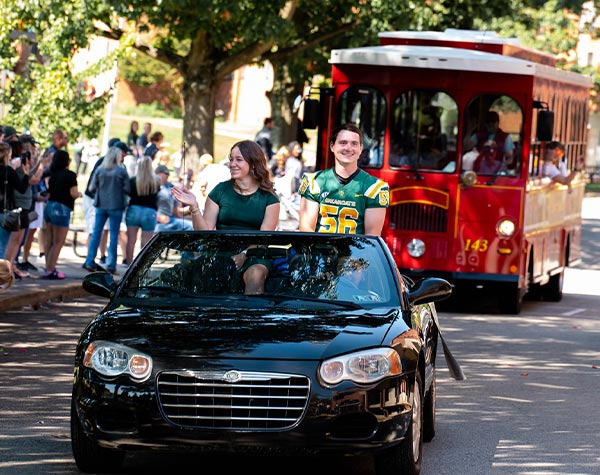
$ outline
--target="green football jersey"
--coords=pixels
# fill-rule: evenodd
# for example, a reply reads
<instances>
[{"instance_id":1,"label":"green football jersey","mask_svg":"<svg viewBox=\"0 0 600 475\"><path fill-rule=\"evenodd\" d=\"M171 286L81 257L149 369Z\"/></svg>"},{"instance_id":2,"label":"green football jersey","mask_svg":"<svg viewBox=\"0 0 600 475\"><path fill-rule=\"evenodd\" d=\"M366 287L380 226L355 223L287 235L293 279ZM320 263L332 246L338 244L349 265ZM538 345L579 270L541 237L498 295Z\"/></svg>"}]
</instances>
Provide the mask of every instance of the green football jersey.
<instances>
[{"instance_id":1,"label":"green football jersey","mask_svg":"<svg viewBox=\"0 0 600 475\"><path fill-rule=\"evenodd\" d=\"M319 217L316 228L316 232L351 234L364 234L365 230L364 224L365 210L369 208L389 207L389 185L385 182L376 178L362 170L346 185L342 185L337 179L332 168L328 169L304 175L299 188L300 195L309 200L319 203Z\"/></svg>"}]
</instances>

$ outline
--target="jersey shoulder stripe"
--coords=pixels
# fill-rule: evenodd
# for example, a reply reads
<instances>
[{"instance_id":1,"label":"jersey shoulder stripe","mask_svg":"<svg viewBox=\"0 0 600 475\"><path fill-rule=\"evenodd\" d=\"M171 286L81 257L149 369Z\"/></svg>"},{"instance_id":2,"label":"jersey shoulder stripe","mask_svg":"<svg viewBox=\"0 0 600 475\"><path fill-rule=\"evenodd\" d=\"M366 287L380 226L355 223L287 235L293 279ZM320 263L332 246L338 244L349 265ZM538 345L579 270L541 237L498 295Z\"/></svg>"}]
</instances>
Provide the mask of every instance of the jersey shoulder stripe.
<instances>
[{"instance_id":1,"label":"jersey shoulder stripe","mask_svg":"<svg viewBox=\"0 0 600 475\"><path fill-rule=\"evenodd\" d=\"M299 192L302 196L307 192L314 195L318 194L320 190L319 184L317 183L316 176L319 173L317 172L313 173L304 173L299 188Z\"/></svg>"},{"instance_id":2,"label":"jersey shoulder stripe","mask_svg":"<svg viewBox=\"0 0 600 475\"><path fill-rule=\"evenodd\" d=\"M374 183L370 186L368 188L365 192L365 196L372 199L376 198L378 194L382 191L383 188L387 188L388 184L380 179L376 179L375 183Z\"/></svg>"}]
</instances>

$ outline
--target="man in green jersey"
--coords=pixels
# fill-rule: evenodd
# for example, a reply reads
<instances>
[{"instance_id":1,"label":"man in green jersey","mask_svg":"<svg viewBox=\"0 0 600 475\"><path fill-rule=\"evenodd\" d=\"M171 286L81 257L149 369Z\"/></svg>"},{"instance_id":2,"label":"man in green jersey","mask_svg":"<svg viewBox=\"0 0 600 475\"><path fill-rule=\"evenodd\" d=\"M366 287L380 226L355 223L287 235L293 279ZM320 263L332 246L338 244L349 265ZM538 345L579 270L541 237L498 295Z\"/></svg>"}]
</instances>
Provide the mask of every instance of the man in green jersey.
<instances>
[{"instance_id":1,"label":"man in green jersey","mask_svg":"<svg viewBox=\"0 0 600 475\"><path fill-rule=\"evenodd\" d=\"M299 230L332 233L380 235L384 224L387 207L389 206L389 184L374 177L358 167L358 160L362 151L362 135L360 129L353 124L344 124L333 131L330 141L330 148L335 158L335 164L333 168L305 174L302 178L299 190L301 197Z\"/></svg>"}]
</instances>

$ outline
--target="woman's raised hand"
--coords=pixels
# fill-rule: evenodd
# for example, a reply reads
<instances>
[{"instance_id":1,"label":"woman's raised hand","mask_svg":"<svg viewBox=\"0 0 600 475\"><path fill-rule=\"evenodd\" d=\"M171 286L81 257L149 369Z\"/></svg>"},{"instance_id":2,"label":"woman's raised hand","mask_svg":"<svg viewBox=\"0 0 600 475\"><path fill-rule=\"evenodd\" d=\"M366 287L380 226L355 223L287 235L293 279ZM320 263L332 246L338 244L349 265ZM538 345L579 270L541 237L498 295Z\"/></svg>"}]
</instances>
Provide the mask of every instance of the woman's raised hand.
<instances>
[{"instance_id":1,"label":"woman's raised hand","mask_svg":"<svg viewBox=\"0 0 600 475\"><path fill-rule=\"evenodd\" d=\"M182 204L198 208L197 197L189 190L185 188L176 186L171 189L172 195Z\"/></svg>"}]
</instances>

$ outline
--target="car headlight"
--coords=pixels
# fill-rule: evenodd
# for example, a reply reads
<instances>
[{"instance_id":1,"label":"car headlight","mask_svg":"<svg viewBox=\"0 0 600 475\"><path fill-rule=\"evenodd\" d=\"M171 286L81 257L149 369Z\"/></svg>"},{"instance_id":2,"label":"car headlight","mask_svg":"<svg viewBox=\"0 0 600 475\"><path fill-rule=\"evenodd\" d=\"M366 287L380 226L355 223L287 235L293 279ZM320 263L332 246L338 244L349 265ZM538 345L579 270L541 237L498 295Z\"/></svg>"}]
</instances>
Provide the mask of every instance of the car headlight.
<instances>
[{"instance_id":1,"label":"car headlight","mask_svg":"<svg viewBox=\"0 0 600 475\"><path fill-rule=\"evenodd\" d=\"M411 257L418 258L424 255L426 248L425 243L420 239L413 239L409 241L406 247L408 252Z\"/></svg>"},{"instance_id":2,"label":"car headlight","mask_svg":"<svg viewBox=\"0 0 600 475\"><path fill-rule=\"evenodd\" d=\"M497 228L498 232L502 237L507 238L511 237L514 233L515 229L515 225L513 221L508 219L503 219L498 223Z\"/></svg>"},{"instance_id":3,"label":"car headlight","mask_svg":"<svg viewBox=\"0 0 600 475\"><path fill-rule=\"evenodd\" d=\"M402 366L399 354L391 348L374 348L376 349L367 350L350 354L344 355L324 361L319 368L319 373L322 380L329 385L333 385L345 380L349 380L356 383L367 384L373 383L386 377L402 373Z\"/></svg>"},{"instance_id":4,"label":"car headlight","mask_svg":"<svg viewBox=\"0 0 600 475\"><path fill-rule=\"evenodd\" d=\"M137 381L142 381L147 379L151 373L152 369L152 358L132 348L116 343L108 341L99 340L91 343L86 350L83 361L83 365L93 369L103 375L111 377L120 375L127 374Z\"/></svg>"}]
</instances>

